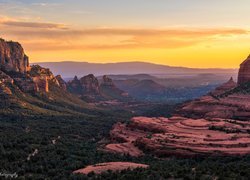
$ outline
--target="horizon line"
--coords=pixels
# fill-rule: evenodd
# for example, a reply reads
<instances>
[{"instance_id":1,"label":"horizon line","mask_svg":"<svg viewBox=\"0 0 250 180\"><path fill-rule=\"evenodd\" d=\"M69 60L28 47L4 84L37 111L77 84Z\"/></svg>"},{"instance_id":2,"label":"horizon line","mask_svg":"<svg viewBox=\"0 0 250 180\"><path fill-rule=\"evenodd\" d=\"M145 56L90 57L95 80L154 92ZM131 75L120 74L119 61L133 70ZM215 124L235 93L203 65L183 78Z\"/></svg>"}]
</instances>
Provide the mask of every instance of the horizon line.
<instances>
[{"instance_id":1,"label":"horizon line","mask_svg":"<svg viewBox=\"0 0 250 180\"><path fill-rule=\"evenodd\" d=\"M103 65L110 64L114 64L131 63L141 63L155 65L169 67L176 68L180 68L197 69L202 69L200 70L207 69L213 69L230 70L236 70L240 68L229 68L213 67L206 67L208 68L204 67L205 68L197 67L198 68L194 67L180 66L173 66L164 64L160 64L151 62L141 61L130 61L114 62L104 62L106 63L96 62L81 61L73 60L63 60L61 61L50 61L34 62L35 63L31 62L30 63L30 64L34 64L51 63L83 63L92 64L99 65L97 64Z\"/></svg>"}]
</instances>

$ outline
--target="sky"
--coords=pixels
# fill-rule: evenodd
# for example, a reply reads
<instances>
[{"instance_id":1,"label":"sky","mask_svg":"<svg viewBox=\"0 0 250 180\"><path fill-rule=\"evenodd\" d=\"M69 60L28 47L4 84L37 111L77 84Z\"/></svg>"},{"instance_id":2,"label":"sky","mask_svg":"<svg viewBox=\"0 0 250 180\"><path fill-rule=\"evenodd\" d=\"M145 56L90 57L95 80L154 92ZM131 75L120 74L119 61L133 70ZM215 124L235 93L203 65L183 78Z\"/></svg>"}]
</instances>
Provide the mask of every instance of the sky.
<instances>
[{"instance_id":1,"label":"sky","mask_svg":"<svg viewBox=\"0 0 250 180\"><path fill-rule=\"evenodd\" d=\"M181 66L199 68L237 68L242 61L250 54L250 16L249 14L250 0L187 0L49 0L0 0L0 37L6 39L20 42L23 46L27 55L30 57L30 62L80 61L97 63L139 61L176 66Z\"/></svg>"}]
</instances>

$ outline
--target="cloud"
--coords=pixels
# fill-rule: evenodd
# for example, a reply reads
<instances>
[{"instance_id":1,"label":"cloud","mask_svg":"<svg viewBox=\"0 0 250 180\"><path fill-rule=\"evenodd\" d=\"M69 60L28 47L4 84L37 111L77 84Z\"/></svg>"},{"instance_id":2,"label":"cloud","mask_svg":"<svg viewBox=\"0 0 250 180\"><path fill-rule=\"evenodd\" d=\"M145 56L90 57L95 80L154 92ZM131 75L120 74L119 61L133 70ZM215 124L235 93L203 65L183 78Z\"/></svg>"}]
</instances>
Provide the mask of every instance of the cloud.
<instances>
[{"instance_id":1,"label":"cloud","mask_svg":"<svg viewBox=\"0 0 250 180\"><path fill-rule=\"evenodd\" d=\"M158 48L168 49L172 48L181 48L193 46L211 41L215 41L236 36L249 35L249 30L236 28L215 28L211 29L205 28L189 28L185 27L172 28L172 27L161 29L152 29L142 28L138 29L134 28L103 28L81 29L72 29L64 25L51 23L39 23L8 20L0 22L0 25L5 26L0 34L2 36L13 37L20 41L30 50L37 51L54 51L77 50L97 50L120 49L141 49L149 48L153 49ZM23 27L27 29L13 29L8 27L13 26Z\"/></svg>"},{"instance_id":2,"label":"cloud","mask_svg":"<svg viewBox=\"0 0 250 180\"><path fill-rule=\"evenodd\" d=\"M34 28L38 28L55 29L69 29L63 24L47 23L30 22L13 21L3 21L5 22L1 22L1 24L9 26L25 27Z\"/></svg>"},{"instance_id":3,"label":"cloud","mask_svg":"<svg viewBox=\"0 0 250 180\"><path fill-rule=\"evenodd\" d=\"M1 17L0 15L0 25L11 26L20 27L29 28L33 28L50 29L68 29L68 27L64 24L55 23L41 22L35 22L25 21L17 20L13 18L5 17ZM29 30L28 28L27 30ZM24 31L25 33L25 30Z\"/></svg>"}]
</instances>

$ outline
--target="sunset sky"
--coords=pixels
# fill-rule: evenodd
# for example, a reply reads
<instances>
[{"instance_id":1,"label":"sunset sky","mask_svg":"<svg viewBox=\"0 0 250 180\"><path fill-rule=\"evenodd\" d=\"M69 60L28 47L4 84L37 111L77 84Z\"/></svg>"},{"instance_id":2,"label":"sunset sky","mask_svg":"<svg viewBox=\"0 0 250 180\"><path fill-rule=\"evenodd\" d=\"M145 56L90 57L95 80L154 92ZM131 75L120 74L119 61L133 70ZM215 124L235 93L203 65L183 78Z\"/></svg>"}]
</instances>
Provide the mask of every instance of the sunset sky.
<instances>
[{"instance_id":1,"label":"sunset sky","mask_svg":"<svg viewBox=\"0 0 250 180\"><path fill-rule=\"evenodd\" d=\"M145 0L42 0L0 0L0 37L9 40L19 41L24 46L26 53L30 58L30 62L55 61L66 61L70 60L75 61L100 62L104 63L108 62L141 61L174 66L199 67L210 67L237 68L242 61L247 57L250 52L250 0Z\"/></svg>"}]
</instances>

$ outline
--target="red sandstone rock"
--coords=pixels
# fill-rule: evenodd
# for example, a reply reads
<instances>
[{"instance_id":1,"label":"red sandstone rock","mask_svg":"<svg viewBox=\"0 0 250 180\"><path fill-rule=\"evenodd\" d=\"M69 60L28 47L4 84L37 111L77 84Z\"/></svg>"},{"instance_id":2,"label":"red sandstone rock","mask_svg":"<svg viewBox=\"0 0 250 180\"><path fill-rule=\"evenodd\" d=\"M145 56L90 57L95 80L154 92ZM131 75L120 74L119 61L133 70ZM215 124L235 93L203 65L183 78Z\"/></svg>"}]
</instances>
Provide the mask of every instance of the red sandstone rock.
<instances>
[{"instance_id":1,"label":"red sandstone rock","mask_svg":"<svg viewBox=\"0 0 250 180\"><path fill-rule=\"evenodd\" d=\"M29 64L29 60L27 56L26 56L22 47L19 43L10 41L11 42L7 42L0 38L0 65L1 71L0 76L0 83L5 83L8 81L16 85L24 92L33 92L31 93L38 92L49 92L49 85L50 83L54 85L60 86L58 81L53 74L49 69L43 68L37 65L30 67ZM4 71L7 76L3 77L3 71Z\"/></svg>"},{"instance_id":2,"label":"red sandstone rock","mask_svg":"<svg viewBox=\"0 0 250 180\"><path fill-rule=\"evenodd\" d=\"M229 81L223 84L217 88L213 91L211 93L212 95L217 96L222 94L237 87L237 83L235 82L234 81L232 77L231 77Z\"/></svg>"},{"instance_id":3,"label":"red sandstone rock","mask_svg":"<svg viewBox=\"0 0 250 180\"><path fill-rule=\"evenodd\" d=\"M242 84L250 81L250 54L247 59L243 62L242 63L240 66L238 77L238 84Z\"/></svg>"},{"instance_id":4,"label":"red sandstone rock","mask_svg":"<svg viewBox=\"0 0 250 180\"><path fill-rule=\"evenodd\" d=\"M61 75L58 75L55 77L59 84L61 88L65 91L67 90L67 86L66 82L62 79Z\"/></svg>"},{"instance_id":5,"label":"red sandstone rock","mask_svg":"<svg viewBox=\"0 0 250 180\"><path fill-rule=\"evenodd\" d=\"M88 74L90 75L85 76L80 79L80 82L82 86L85 93L96 94L100 94L99 84L98 79L92 74Z\"/></svg>"},{"instance_id":6,"label":"red sandstone rock","mask_svg":"<svg viewBox=\"0 0 250 180\"><path fill-rule=\"evenodd\" d=\"M102 163L89 166L85 167L84 169L80 169L73 172L75 174L86 174L86 175L92 172L97 173L95 174L100 174L109 170L114 171L120 171L128 169L132 170L138 168L148 168L149 166L144 164L140 164L129 162L108 162L106 163Z\"/></svg>"},{"instance_id":7,"label":"red sandstone rock","mask_svg":"<svg viewBox=\"0 0 250 180\"><path fill-rule=\"evenodd\" d=\"M164 118L135 117L131 119L131 123L127 124L128 125L119 123L114 126L110 134L113 144L109 144L104 148L110 152L123 154L127 153L132 156L138 156L139 151L143 156L143 152L150 153L160 157L176 156L181 157L191 157L201 155L239 155L250 154L250 137L248 133L250 129L250 123L234 120L229 120L217 118L215 119L192 119L180 117ZM128 153L130 151L136 153Z\"/></svg>"},{"instance_id":8,"label":"red sandstone rock","mask_svg":"<svg viewBox=\"0 0 250 180\"><path fill-rule=\"evenodd\" d=\"M2 39L0 39L0 65L1 69L8 72L12 71L16 72L25 73L29 70L29 61L27 56L26 56L22 47L19 43L10 41L9 42L5 41Z\"/></svg>"}]
</instances>

